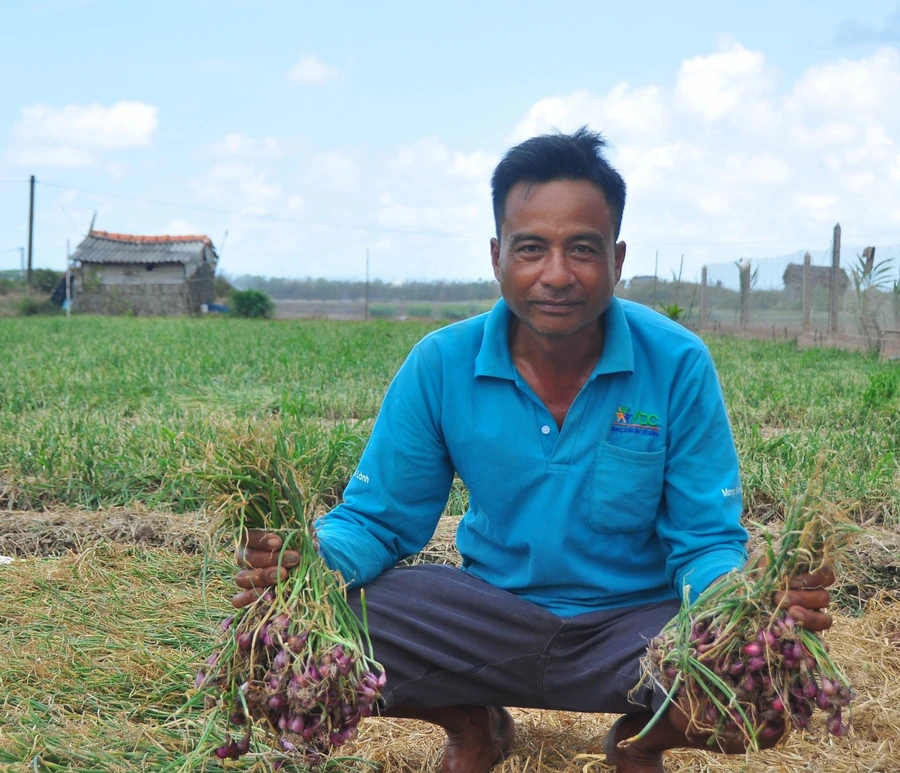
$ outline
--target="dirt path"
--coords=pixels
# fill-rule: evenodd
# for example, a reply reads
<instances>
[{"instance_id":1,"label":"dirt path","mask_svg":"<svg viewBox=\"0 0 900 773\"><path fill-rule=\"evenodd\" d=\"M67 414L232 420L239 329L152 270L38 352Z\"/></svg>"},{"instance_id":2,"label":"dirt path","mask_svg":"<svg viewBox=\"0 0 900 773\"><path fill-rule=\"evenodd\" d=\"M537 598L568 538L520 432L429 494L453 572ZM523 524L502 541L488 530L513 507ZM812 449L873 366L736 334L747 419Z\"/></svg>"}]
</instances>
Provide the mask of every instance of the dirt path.
<instances>
[{"instance_id":1,"label":"dirt path","mask_svg":"<svg viewBox=\"0 0 900 773\"><path fill-rule=\"evenodd\" d=\"M14 557L59 555L68 551L80 552L86 547L102 541L160 547L169 547L187 552L199 552L209 543L212 525L205 513L178 514L119 508L101 511L88 511L65 509L56 509L48 511L0 511L0 555Z\"/></svg>"}]
</instances>

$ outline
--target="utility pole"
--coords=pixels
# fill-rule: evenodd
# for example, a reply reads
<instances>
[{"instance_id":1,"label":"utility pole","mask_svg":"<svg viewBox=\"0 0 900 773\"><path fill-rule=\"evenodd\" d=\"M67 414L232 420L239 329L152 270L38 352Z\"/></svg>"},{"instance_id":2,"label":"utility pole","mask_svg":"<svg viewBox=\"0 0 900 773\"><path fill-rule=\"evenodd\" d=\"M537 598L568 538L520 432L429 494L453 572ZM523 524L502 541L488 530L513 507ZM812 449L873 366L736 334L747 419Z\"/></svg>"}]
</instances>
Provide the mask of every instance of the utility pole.
<instances>
[{"instance_id":1,"label":"utility pole","mask_svg":"<svg viewBox=\"0 0 900 773\"><path fill-rule=\"evenodd\" d=\"M657 249L656 254L654 270L653 289L652 305L655 310L657 303L657 286L658 264L658 251Z\"/></svg>"},{"instance_id":2,"label":"utility pole","mask_svg":"<svg viewBox=\"0 0 900 773\"><path fill-rule=\"evenodd\" d=\"M31 290L32 282L33 250L33 238L34 208L35 176L31 174L30 181L30 195L29 218L28 241L27 266L26 275L26 285L29 292Z\"/></svg>"},{"instance_id":3,"label":"utility pole","mask_svg":"<svg viewBox=\"0 0 900 773\"><path fill-rule=\"evenodd\" d=\"M364 319L367 320L368 318L369 298L369 268L370 264L369 255L369 248L367 248L366 253L366 270L365 293L365 302Z\"/></svg>"},{"instance_id":4,"label":"utility pole","mask_svg":"<svg viewBox=\"0 0 900 773\"><path fill-rule=\"evenodd\" d=\"M65 307L67 320L70 316L71 312L71 263L70 240L67 238L66 251L67 257L65 279Z\"/></svg>"}]
</instances>

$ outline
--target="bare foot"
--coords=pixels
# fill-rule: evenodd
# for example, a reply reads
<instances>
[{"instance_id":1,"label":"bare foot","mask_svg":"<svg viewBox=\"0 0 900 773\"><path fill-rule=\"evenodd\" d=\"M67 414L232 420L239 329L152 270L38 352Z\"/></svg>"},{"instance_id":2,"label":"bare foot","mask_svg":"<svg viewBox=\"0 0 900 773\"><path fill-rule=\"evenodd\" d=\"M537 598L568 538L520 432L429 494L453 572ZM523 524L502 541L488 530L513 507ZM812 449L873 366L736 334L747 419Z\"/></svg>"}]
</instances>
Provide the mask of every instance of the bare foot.
<instances>
[{"instance_id":1,"label":"bare foot","mask_svg":"<svg viewBox=\"0 0 900 773\"><path fill-rule=\"evenodd\" d=\"M467 706L469 722L463 727L448 734L441 769L442 773L487 773L492 766L500 762L512 744L514 733L514 720L506 709L498 707Z\"/></svg>"},{"instance_id":2,"label":"bare foot","mask_svg":"<svg viewBox=\"0 0 900 773\"><path fill-rule=\"evenodd\" d=\"M616 773L665 773L663 765L661 752L642 749L633 744L623 748L616 746L619 742L636 734L646 723L648 716L634 716L626 715L619 718L612 726L604 742L603 748L607 763L614 766Z\"/></svg>"}]
</instances>

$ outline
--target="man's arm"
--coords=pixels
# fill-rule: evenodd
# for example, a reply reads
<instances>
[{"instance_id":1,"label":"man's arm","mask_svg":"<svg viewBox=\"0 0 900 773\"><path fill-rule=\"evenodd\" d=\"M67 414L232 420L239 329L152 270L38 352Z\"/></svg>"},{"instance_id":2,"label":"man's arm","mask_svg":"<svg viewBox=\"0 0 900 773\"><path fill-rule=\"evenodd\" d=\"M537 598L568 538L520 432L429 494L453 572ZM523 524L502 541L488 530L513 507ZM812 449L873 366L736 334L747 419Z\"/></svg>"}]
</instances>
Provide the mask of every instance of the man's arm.
<instances>
[{"instance_id":1,"label":"man's arm","mask_svg":"<svg viewBox=\"0 0 900 773\"><path fill-rule=\"evenodd\" d=\"M369 441L358 466L344 494L344 501L317 523L320 551L329 567L340 572L350 585L366 584L402 559L421 550L432 536L447 500L454 472L441 430L442 392L442 365L437 345L426 340L415 347L395 377L387 391Z\"/></svg>"},{"instance_id":2,"label":"man's arm","mask_svg":"<svg viewBox=\"0 0 900 773\"><path fill-rule=\"evenodd\" d=\"M317 535L321 554L330 568L338 570L351 585L365 584L402 559L419 551L430 540L446 503L454 472L440 429L442 368L439 352L434 344L420 344L412 351L390 385L360 463L344 493L344 502L317 522ZM234 579L241 591L232 598L234 607L243 607L255 601L262 589L284 579L300 557L294 550L280 555L281 537L268 531L250 531L237 551L235 560L242 569Z\"/></svg>"},{"instance_id":3,"label":"man's arm","mask_svg":"<svg viewBox=\"0 0 900 773\"><path fill-rule=\"evenodd\" d=\"M742 499L737 456L719 382L709 353L704 347L699 355L679 377L674 386L669 420L664 491L666 513L658 520L658 533L670 551L667 561L667 575L675 590L682 594L686 585L690 586L691 597L695 597L719 576L745 564L747 533L741 525Z\"/></svg>"}]
</instances>

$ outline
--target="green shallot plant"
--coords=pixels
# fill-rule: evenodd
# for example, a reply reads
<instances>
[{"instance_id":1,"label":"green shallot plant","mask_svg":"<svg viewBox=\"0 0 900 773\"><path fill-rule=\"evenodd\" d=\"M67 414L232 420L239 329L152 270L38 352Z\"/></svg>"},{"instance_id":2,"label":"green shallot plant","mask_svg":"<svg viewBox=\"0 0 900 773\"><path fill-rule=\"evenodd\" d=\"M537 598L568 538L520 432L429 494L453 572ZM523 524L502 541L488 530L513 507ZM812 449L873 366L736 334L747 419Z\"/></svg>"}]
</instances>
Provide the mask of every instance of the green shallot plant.
<instances>
[{"instance_id":1,"label":"green shallot plant","mask_svg":"<svg viewBox=\"0 0 900 773\"><path fill-rule=\"evenodd\" d=\"M301 489L287 459L287 444L277 440L273 456L262 456L251 440L230 439L215 449L217 468L230 471L217 481L222 494L219 504L225 527L231 531L237 544L250 528L276 531L283 539L283 550L296 550L300 556L299 565L281 582L247 607L221 622L219 647L196 677L194 688L204 694L208 708L220 707L231 726L223 744L214 750L218 759L236 758L249 751L253 727L262 727L274 748L313 766L324 761L330 751L355 737L360 720L373 714L386 677L381 667L373 658L364 620L360 621L348 604L345 587L339 575L328 568L318 553L312 520L305 513Z\"/></svg>"},{"instance_id":2,"label":"green shallot plant","mask_svg":"<svg viewBox=\"0 0 900 773\"><path fill-rule=\"evenodd\" d=\"M667 699L640 734L622 743L627 744L644 737L674 701L688 714L690 735L708 735L710 746L720 739L742 737L747 749L758 750L761 741L776 742L791 728L806 728L816 708L827 712L826 728L834 736L846 736L850 726L843 712L855 695L850 683L831 658L827 643L816 633L799 627L788 613L786 601L774 602L776 592L788 590L792 578L832 565L861 528L845 520L836 508L826 503L817 484L812 484L789 506L779 537L764 529L765 553L754 569L734 571L714 583L691 604L687 588L683 608L650 643L642 663L643 673L640 686L651 682L666 691Z\"/></svg>"}]
</instances>

